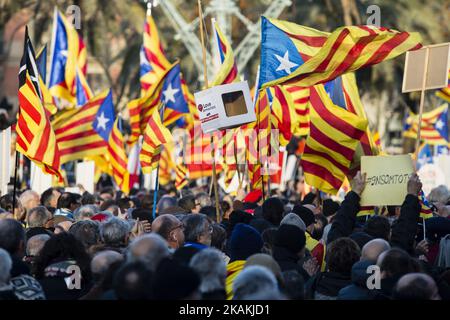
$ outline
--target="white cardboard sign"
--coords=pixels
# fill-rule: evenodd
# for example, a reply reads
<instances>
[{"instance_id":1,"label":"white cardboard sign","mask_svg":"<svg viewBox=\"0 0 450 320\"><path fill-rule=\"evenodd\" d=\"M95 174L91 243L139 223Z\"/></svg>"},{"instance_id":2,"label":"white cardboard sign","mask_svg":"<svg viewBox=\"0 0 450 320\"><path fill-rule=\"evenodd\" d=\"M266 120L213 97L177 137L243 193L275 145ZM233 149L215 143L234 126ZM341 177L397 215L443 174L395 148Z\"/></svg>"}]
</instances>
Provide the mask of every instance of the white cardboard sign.
<instances>
[{"instance_id":1,"label":"white cardboard sign","mask_svg":"<svg viewBox=\"0 0 450 320\"><path fill-rule=\"evenodd\" d=\"M202 130L206 134L218 130L233 128L251 122L256 121L256 118L247 81L217 86L198 92L194 94Z\"/></svg>"},{"instance_id":2,"label":"white cardboard sign","mask_svg":"<svg viewBox=\"0 0 450 320\"><path fill-rule=\"evenodd\" d=\"M88 193L94 194L95 188L95 162L93 161L85 161L76 164L76 185L81 184Z\"/></svg>"},{"instance_id":3,"label":"white cardboard sign","mask_svg":"<svg viewBox=\"0 0 450 320\"><path fill-rule=\"evenodd\" d=\"M31 161L30 178L30 184L31 190L33 190L40 194L41 194L46 190L51 187L52 187L52 175L44 173L40 167L36 165L33 161Z\"/></svg>"},{"instance_id":4,"label":"white cardboard sign","mask_svg":"<svg viewBox=\"0 0 450 320\"><path fill-rule=\"evenodd\" d=\"M11 142L11 127L10 127L0 132L0 190L0 195L3 195L7 193L7 186L10 180L11 166L10 160L11 160L10 154Z\"/></svg>"}]
</instances>

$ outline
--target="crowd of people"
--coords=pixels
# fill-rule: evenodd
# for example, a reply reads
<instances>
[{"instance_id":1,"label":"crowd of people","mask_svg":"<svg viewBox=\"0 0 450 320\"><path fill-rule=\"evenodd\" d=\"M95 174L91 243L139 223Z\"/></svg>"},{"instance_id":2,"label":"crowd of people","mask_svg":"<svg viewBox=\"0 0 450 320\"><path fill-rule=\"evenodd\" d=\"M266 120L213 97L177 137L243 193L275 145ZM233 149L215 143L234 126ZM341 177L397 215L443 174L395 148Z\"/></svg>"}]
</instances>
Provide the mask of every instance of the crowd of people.
<instances>
[{"instance_id":1,"label":"crowd of people","mask_svg":"<svg viewBox=\"0 0 450 320\"><path fill-rule=\"evenodd\" d=\"M431 192L428 199L434 206L434 217L426 220L426 231L424 236L420 197L422 185L416 174L408 180L407 195L402 205L389 207L385 211L375 210L377 214L360 216L360 197L365 185L365 177L358 173L342 203L310 193L301 198L297 189L289 188L283 192L274 189L270 198L256 190L244 195L240 191L237 196L221 195L219 218L213 200L208 193L186 188L181 194L174 189L160 189L155 215L153 219L153 192L133 190L128 197L107 187L94 194L86 192L76 194L52 187L40 195L32 190L24 190L14 199L12 194L3 195L0 200L0 300L140 300L144 299L161 300L300 300L304 299L323 300L425 300L450 299L450 192L442 185Z\"/></svg>"}]
</instances>

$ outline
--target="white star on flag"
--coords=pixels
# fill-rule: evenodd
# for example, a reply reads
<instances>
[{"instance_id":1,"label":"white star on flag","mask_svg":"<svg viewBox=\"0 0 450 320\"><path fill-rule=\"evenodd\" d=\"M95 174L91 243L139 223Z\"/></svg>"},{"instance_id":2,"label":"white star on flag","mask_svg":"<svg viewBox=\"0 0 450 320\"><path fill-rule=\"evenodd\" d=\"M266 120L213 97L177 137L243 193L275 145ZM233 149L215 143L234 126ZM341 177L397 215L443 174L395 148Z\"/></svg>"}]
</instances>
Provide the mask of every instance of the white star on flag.
<instances>
[{"instance_id":1,"label":"white star on flag","mask_svg":"<svg viewBox=\"0 0 450 320\"><path fill-rule=\"evenodd\" d=\"M298 66L298 64L294 63L289 60L289 53L290 52L286 51L283 57L279 56L280 55L275 54L275 56L280 63L280 64L276 70L276 71L280 71L283 70L288 74L292 73L291 72L291 68Z\"/></svg>"},{"instance_id":2,"label":"white star on flag","mask_svg":"<svg viewBox=\"0 0 450 320\"><path fill-rule=\"evenodd\" d=\"M439 119L435 126L437 126L435 127L439 130L442 130L444 125L443 121L440 119Z\"/></svg>"},{"instance_id":3,"label":"white star on flag","mask_svg":"<svg viewBox=\"0 0 450 320\"><path fill-rule=\"evenodd\" d=\"M104 113L103 111L99 117L97 117L97 129L102 128L104 130L106 130L106 123L110 121L110 119L105 117Z\"/></svg>"},{"instance_id":4,"label":"white star on flag","mask_svg":"<svg viewBox=\"0 0 450 320\"><path fill-rule=\"evenodd\" d=\"M165 91L163 91L164 98L164 102L167 103L168 101L172 101L170 102L174 103L176 102L175 94L180 90L172 88L172 84L170 82L169 84Z\"/></svg>"}]
</instances>

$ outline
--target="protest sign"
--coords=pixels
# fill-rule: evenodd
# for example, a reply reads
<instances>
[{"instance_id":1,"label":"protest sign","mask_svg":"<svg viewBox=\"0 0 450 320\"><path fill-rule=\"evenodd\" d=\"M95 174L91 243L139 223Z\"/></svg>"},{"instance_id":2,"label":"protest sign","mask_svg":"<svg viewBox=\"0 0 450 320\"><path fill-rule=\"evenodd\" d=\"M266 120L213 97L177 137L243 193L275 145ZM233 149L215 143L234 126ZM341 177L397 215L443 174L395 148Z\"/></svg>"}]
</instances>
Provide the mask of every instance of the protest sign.
<instances>
[{"instance_id":1,"label":"protest sign","mask_svg":"<svg viewBox=\"0 0 450 320\"><path fill-rule=\"evenodd\" d=\"M76 170L76 184L79 185L81 184L88 193L94 194L95 188L95 165L94 161L85 161L83 162L77 163Z\"/></svg>"},{"instance_id":2,"label":"protest sign","mask_svg":"<svg viewBox=\"0 0 450 320\"><path fill-rule=\"evenodd\" d=\"M409 155L399 155L395 156L361 156L361 172L367 174L366 179L366 185L362 194L360 202L361 206L396 205L401 205L403 202L407 193L407 183L409 178L414 171L412 159Z\"/></svg>"}]
</instances>

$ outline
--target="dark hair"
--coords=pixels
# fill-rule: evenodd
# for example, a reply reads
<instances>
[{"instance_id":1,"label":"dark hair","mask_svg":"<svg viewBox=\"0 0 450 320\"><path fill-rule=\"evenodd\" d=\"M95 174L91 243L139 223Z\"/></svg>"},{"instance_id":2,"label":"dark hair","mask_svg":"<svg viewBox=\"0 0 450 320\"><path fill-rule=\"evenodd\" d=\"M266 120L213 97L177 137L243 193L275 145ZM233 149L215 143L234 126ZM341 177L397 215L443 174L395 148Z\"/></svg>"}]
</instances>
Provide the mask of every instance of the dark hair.
<instances>
[{"instance_id":1,"label":"dark hair","mask_svg":"<svg viewBox=\"0 0 450 320\"><path fill-rule=\"evenodd\" d=\"M86 250L90 247L99 243L100 238L99 223L95 221L89 220L82 220L75 223L70 227L69 232L71 234L78 240L81 242Z\"/></svg>"},{"instance_id":2,"label":"dark hair","mask_svg":"<svg viewBox=\"0 0 450 320\"><path fill-rule=\"evenodd\" d=\"M264 232L262 233L262 237L264 244L262 250L263 253L266 253L271 255L271 251L273 247L277 230L277 228L271 228L264 230Z\"/></svg>"},{"instance_id":3,"label":"dark hair","mask_svg":"<svg viewBox=\"0 0 450 320\"><path fill-rule=\"evenodd\" d=\"M303 205L309 204L313 204L315 199L316 199L316 194L312 192L308 192L310 193L306 194L301 203Z\"/></svg>"},{"instance_id":4,"label":"dark hair","mask_svg":"<svg viewBox=\"0 0 450 320\"><path fill-rule=\"evenodd\" d=\"M113 281L113 287L117 297L120 300L139 300L150 299L152 295L152 283L153 273L146 266L143 262L138 261L136 262L128 263L122 266L117 272Z\"/></svg>"},{"instance_id":5,"label":"dark hair","mask_svg":"<svg viewBox=\"0 0 450 320\"><path fill-rule=\"evenodd\" d=\"M229 217L229 222L227 232L228 238L230 237L233 230L235 226L239 223L249 224L253 220L253 216L250 214L244 211L240 210L236 210L232 211Z\"/></svg>"},{"instance_id":6,"label":"dark hair","mask_svg":"<svg viewBox=\"0 0 450 320\"><path fill-rule=\"evenodd\" d=\"M360 250L356 242L349 238L343 237L335 240L330 243L327 249L326 257L327 265L329 271L334 272L340 273L344 275L350 275L353 264L360 260Z\"/></svg>"},{"instance_id":7,"label":"dark hair","mask_svg":"<svg viewBox=\"0 0 450 320\"><path fill-rule=\"evenodd\" d=\"M280 226L279 225L282 219L284 212L284 207L283 203L279 198L273 197L265 200L262 206L262 210L263 218L270 222L271 223L276 226Z\"/></svg>"},{"instance_id":8,"label":"dark hair","mask_svg":"<svg viewBox=\"0 0 450 320\"><path fill-rule=\"evenodd\" d=\"M230 204L226 201L220 201L220 207L223 213L224 214L231 209L231 208Z\"/></svg>"},{"instance_id":9,"label":"dark hair","mask_svg":"<svg viewBox=\"0 0 450 320\"><path fill-rule=\"evenodd\" d=\"M103 202L99 209L101 210L99 211L104 211L108 209L110 207L114 205L116 205L116 201L114 200L107 200Z\"/></svg>"},{"instance_id":10,"label":"dark hair","mask_svg":"<svg viewBox=\"0 0 450 320\"><path fill-rule=\"evenodd\" d=\"M283 281L283 293L291 300L304 300L305 296L304 291L304 280L297 270L289 270L282 273Z\"/></svg>"},{"instance_id":11,"label":"dark hair","mask_svg":"<svg viewBox=\"0 0 450 320\"><path fill-rule=\"evenodd\" d=\"M40 201L41 205L48 207L50 206L50 202L53 197L53 191L57 189L50 187L41 194Z\"/></svg>"},{"instance_id":12,"label":"dark hair","mask_svg":"<svg viewBox=\"0 0 450 320\"><path fill-rule=\"evenodd\" d=\"M225 247L225 243L227 238L227 234L225 229L219 224L218 223L214 223L212 224L213 230L211 238L211 247L213 247L219 249L219 250L224 251Z\"/></svg>"},{"instance_id":13,"label":"dark hair","mask_svg":"<svg viewBox=\"0 0 450 320\"><path fill-rule=\"evenodd\" d=\"M109 186L107 187L105 187L100 190L100 194L106 193L112 195L110 196L114 196L114 191L113 187Z\"/></svg>"},{"instance_id":14,"label":"dark hair","mask_svg":"<svg viewBox=\"0 0 450 320\"><path fill-rule=\"evenodd\" d=\"M77 194L69 192L65 192L61 194L61 195L58 199L57 203L57 207L58 209L65 208L70 208L72 204L76 204L80 195L75 195Z\"/></svg>"},{"instance_id":15,"label":"dark hair","mask_svg":"<svg viewBox=\"0 0 450 320\"><path fill-rule=\"evenodd\" d=\"M124 212L130 208L130 204L131 200L129 197L125 197L123 198L119 198L121 199L117 200L117 204L122 211L123 212Z\"/></svg>"},{"instance_id":16,"label":"dark hair","mask_svg":"<svg viewBox=\"0 0 450 320\"><path fill-rule=\"evenodd\" d=\"M82 278L88 284L91 278L90 265L90 258L84 248L82 243L69 233L63 232L53 236L47 241L45 243L39 255L36 259L36 270L35 274L37 279L43 278L45 269L51 264L57 261L70 260L75 260L76 264L80 267Z\"/></svg>"},{"instance_id":17,"label":"dark hair","mask_svg":"<svg viewBox=\"0 0 450 320\"><path fill-rule=\"evenodd\" d=\"M148 194L144 195L141 201L140 206L141 208L151 210L153 209L153 194Z\"/></svg>"},{"instance_id":18,"label":"dark hair","mask_svg":"<svg viewBox=\"0 0 450 320\"><path fill-rule=\"evenodd\" d=\"M411 258L407 252L398 248L394 248L387 251L382 260L380 266L381 271L385 271L389 275L393 277L399 277L408 273L417 271L416 265Z\"/></svg>"},{"instance_id":19,"label":"dark hair","mask_svg":"<svg viewBox=\"0 0 450 320\"><path fill-rule=\"evenodd\" d=\"M322 227L317 229L315 225L313 230L312 237L317 240L320 240L322 237L325 226L328 224L328 220L327 219L324 215L320 214L316 215L315 216L316 222L320 221L322 223Z\"/></svg>"},{"instance_id":20,"label":"dark hair","mask_svg":"<svg viewBox=\"0 0 450 320\"><path fill-rule=\"evenodd\" d=\"M2 248L10 253L10 255L13 255L19 250L21 242L24 243L25 241L25 231L20 222L12 219L4 219L0 221L0 248Z\"/></svg>"},{"instance_id":21,"label":"dark hair","mask_svg":"<svg viewBox=\"0 0 450 320\"><path fill-rule=\"evenodd\" d=\"M390 225L389 221L386 217L380 216L372 216L367 222L364 227L364 232L365 232L374 238L380 238L389 241L389 236L391 228Z\"/></svg>"},{"instance_id":22,"label":"dark hair","mask_svg":"<svg viewBox=\"0 0 450 320\"><path fill-rule=\"evenodd\" d=\"M206 207L202 207L199 212L200 213L204 214L209 217L212 221L216 221L216 208L213 206L204 206ZM220 212L219 213L220 215Z\"/></svg>"},{"instance_id":23,"label":"dark hair","mask_svg":"<svg viewBox=\"0 0 450 320\"><path fill-rule=\"evenodd\" d=\"M149 209L139 208L135 208L131 213L132 218L135 219L139 218L140 221L142 221L146 220L150 222L150 224L153 220L152 211Z\"/></svg>"},{"instance_id":24,"label":"dark hair","mask_svg":"<svg viewBox=\"0 0 450 320\"><path fill-rule=\"evenodd\" d=\"M195 198L192 196L186 196L178 200L178 206L184 209L186 212L190 213L193 211L191 210L195 208Z\"/></svg>"},{"instance_id":25,"label":"dark hair","mask_svg":"<svg viewBox=\"0 0 450 320\"><path fill-rule=\"evenodd\" d=\"M13 209L13 195L11 194L4 194L0 199L0 207L9 212L12 213ZM16 209L19 202L19 199L16 195Z\"/></svg>"},{"instance_id":26,"label":"dark hair","mask_svg":"<svg viewBox=\"0 0 450 320\"><path fill-rule=\"evenodd\" d=\"M96 197L90 193L86 191L87 192L84 192L81 199L81 203L82 205L86 205L90 204L91 205L95 205L96 201Z\"/></svg>"}]
</instances>

